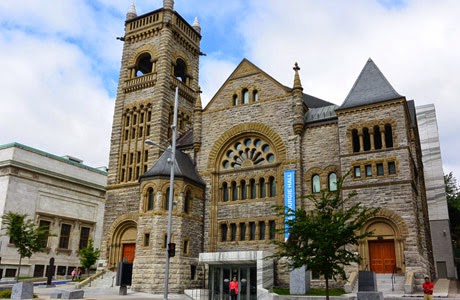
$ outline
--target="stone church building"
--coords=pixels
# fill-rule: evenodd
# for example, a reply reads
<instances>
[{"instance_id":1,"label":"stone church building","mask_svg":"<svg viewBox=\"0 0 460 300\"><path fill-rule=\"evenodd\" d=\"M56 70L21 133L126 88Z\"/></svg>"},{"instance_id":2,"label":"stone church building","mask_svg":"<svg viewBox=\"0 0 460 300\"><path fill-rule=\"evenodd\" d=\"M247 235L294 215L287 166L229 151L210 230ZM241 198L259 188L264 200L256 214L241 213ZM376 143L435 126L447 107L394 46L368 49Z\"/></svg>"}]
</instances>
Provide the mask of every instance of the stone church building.
<instances>
[{"instance_id":1,"label":"stone church building","mask_svg":"<svg viewBox=\"0 0 460 300\"><path fill-rule=\"evenodd\" d=\"M352 172L344 187L344 192L356 190L358 195L355 199L370 207L381 207L380 213L367 223L364 230L374 231L374 235L362 241L355 250L363 257L362 264L348 267L349 275L361 270L371 270L377 273L396 273L411 280L435 274L421 149L414 102L397 93L372 60L367 61L345 100L340 106L307 94L303 91L298 64L286 67L286 72L292 72L293 84L286 86L244 58L217 92L206 107L202 107L199 84L199 68L201 29L197 18L191 26L174 9L174 0L163 0L163 8L138 16L133 4L127 14L120 74L113 122L101 258L106 260L108 268L115 268L118 261L133 262L132 290L161 293L164 287L168 209L168 202L173 200L171 241L176 245L175 256L170 259L169 291L182 293L187 289L208 289L210 296L225 295L228 291L228 279L236 275L241 283L241 297L253 298L274 286L289 286L289 272L282 262L264 259L274 251L273 240L282 240L286 237L278 230L284 227L283 219L273 209L273 205L284 205L287 194L296 199L296 206L312 207L311 203L301 197L324 189L335 190L337 177ZM170 151L164 150L171 143L175 90L177 86L179 91L177 130L178 134L175 164L174 199L169 199ZM152 146L145 143L148 138L163 147ZM312 273L312 280L322 280Z\"/></svg>"}]
</instances>

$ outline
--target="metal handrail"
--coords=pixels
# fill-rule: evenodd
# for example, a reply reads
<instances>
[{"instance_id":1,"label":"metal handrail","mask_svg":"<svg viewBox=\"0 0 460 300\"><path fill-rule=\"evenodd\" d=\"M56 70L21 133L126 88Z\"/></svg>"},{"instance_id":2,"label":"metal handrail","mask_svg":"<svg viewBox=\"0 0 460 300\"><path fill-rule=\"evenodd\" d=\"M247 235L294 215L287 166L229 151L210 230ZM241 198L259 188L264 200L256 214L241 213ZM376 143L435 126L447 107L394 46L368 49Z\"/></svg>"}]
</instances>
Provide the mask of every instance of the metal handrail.
<instances>
[{"instance_id":1,"label":"metal handrail","mask_svg":"<svg viewBox=\"0 0 460 300\"><path fill-rule=\"evenodd\" d=\"M395 276L397 271L397 267L396 264L395 264L392 271L391 281L392 285L392 291L394 291L394 285L396 280Z\"/></svg>"}]
</instances>

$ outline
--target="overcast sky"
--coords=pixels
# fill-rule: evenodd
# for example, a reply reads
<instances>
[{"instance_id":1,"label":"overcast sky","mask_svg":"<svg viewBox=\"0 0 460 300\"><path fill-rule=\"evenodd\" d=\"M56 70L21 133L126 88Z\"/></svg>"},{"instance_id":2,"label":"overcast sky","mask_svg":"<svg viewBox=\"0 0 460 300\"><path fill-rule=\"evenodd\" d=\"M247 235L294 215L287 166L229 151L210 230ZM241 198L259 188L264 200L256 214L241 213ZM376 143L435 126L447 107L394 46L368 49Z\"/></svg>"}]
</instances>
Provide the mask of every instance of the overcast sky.
<instances>
[{"instance_id":1,"label":"overcast sky","mask_svg":"<svg viewBox=\"0 0 460 300\"><path fill-rule=\"evenodd\" d=\"M293 86L293 63L299 63L304 92L339 105L343 102L368 58L372 58L395 89L409 100L414 99L417 105L435 104L441 141L444 173L452 171L456 177L460 177L460 163L457 152L460 147L457 131L460 124L458 99L460 87L460 1L426 0L349 0L322 1L304 0L175 0L175 8L190 24L197 16L202 28L201 50L208 55L200 58L200 82L203 92L202 98L205 105L242 59L247 58L284 85ZM70 155L83 159L85 164L95 167L107 166L109 151L112 118L120 65L122 43L115 38L124 34L124 19L132 0L0 0L0 144L18 142L57 155ZM138 15L160 8L163 0L135 0Z\"/></svg>"}]
</instances>

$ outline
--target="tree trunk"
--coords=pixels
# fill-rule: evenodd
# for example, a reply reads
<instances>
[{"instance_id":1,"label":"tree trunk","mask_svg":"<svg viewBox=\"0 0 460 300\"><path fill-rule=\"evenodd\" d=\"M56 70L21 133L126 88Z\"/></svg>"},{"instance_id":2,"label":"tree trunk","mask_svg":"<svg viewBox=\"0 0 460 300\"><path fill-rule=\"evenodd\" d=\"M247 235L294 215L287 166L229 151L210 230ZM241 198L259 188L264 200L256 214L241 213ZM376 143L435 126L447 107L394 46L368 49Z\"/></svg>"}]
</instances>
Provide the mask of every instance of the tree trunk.
<instances>
[{"instance_id":1,"label":"tree trunk","mask_svg":"<svg viewBox=\"0 0 460 300\"><path fill-rule=\"evenodd\" d=\"M325 280L326 288L326 300L329 300L329 285L328 276L324 276L327 278L325 278L326 282Z\"/></svg>"},{"instance_id":2,"label":"tree trunk","mask_svg":"<svg viewBox=\"0 0 460 300\"><path fill-rule=\"evenodd\" d=\"M16 278L16 282L20 281L19 280L20 273L22 260L22 256L21 255L19 261L18 272Z\"/></svg>"}]
</instances>

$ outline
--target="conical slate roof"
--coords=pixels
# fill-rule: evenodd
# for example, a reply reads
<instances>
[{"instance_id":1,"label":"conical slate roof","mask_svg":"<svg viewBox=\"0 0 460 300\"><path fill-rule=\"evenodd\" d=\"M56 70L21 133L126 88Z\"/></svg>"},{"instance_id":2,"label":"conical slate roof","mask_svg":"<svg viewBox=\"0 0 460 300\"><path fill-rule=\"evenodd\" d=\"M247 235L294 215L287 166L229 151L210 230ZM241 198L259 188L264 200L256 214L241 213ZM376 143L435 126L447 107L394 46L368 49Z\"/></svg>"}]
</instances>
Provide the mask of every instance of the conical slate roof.
<instances>
[{"instance_id":1,"label":"conical slate roof","mask_svg":"<svg viewBox=\"0 0 460 300\"><path fill-rule=\"evenodd\" d=\"M177 150L175 154L174 173L174 178L180 178L187 179L201 186L205 186L205 182L201 178L196 171L195 167L190 156L178 150ZM170 159L172 153L168 150L163 153L157 161L147 172L140 176L140 181L151 179L158 177L170 177L171 166L168 160Z\"/></svg>"},{"instance_id":2,"label":"conical slate roof","mask_svg":"<svg viewBox=\"0 0 460 300\"><path fill-rule=\"evenodd\" d=\"M342 105L339 109L343 109L355 107L377 103L402 97L399 93L397 93L382 73L371 59L370 57Z\"/></svg>"}]
</instances>

